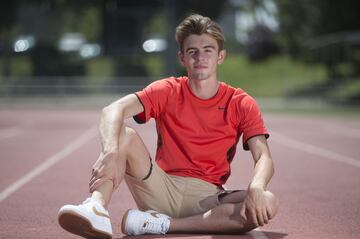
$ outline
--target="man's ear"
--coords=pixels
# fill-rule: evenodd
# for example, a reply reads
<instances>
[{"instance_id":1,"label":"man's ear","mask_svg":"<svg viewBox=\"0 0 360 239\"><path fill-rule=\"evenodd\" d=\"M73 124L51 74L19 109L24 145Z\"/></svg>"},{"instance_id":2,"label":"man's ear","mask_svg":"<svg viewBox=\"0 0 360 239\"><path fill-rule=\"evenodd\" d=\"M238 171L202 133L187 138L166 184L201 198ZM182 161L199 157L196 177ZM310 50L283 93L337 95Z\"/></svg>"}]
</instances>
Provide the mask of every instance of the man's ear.
<instances>
[{"instance_id":1,"label":"man's ear","mask_svg":"<svg viewBox=\"0 0 360 239\"><path fill-rule=\"evenodd\" d=\"M183 67L184 65L185 67L184 62L184 56L183 52L179 51L178 52L178 57L179 61Z\"/></svg>"},{"instance_id":2,"label":"man's ear","mask_svg":"<svg viewBox=\"0 0 360 239\"><path fill-rule=\"evenodd\" d=\"M226 51L227 50L223 49L219 52L218 57L218 62L216 63L221 64L224 62L226 55Z\"/></svg>"}]
</instances>

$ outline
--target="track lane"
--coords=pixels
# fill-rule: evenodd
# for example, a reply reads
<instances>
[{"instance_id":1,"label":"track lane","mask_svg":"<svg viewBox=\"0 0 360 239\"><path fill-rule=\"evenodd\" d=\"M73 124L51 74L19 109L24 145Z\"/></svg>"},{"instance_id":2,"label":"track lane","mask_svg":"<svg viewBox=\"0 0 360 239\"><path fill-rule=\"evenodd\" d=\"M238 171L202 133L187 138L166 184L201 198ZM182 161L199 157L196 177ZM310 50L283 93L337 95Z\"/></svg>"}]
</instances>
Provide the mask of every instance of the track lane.
<instances>
[{"instance_id":1,"label":"track lane","mask_svg":"<svg viewBox=\"0 0 360 239\"><path fill-rule=\"evenodd\" d=\"M1 153L0 162L2 166L0 169L0 192L19 178L27 173L33 168L38 165L55 152L59 151L63 146L77 137L85 130L93 125L97 122L94 112L82 111L77 113L70 111L59 112L53 111L26 111L21 114L22 111L6 111L0 113L0 120L2 127L15 127L23 133L14 137L8 138L0 141L0 151Z\"/></svg>"},{"instance_id":2,"label":"track lane","mask_svg":"<svg viewBox=\"0 0 360 239\"><path fill-rule=\"evenodd\" d=\"M270 137L269 142L276 165L276 173L269 187L271 191L280 196L282 204L279 214L271 223L261 229L267 238L358 238L360 225L357 219L360 215L358 204L360 200L360 193L357 185L360 181L359 169L348 165L343 164L299 150L285 146L277 142L275 134ZM70 235L61 229L57 224L57 211L64 203L79 203L88 196L87 185L91 168L97 157L100 148L98 139L93 139L66 157L60 162L41 174L0 204L0 238L79 238ZM311 144L329 148L339 154L357 155L358 149L351 147L344 147L343 143L348 141L349 135L337 135L338 147L331 147L326 142L327 138L333 137L334 133L328 132L321 126L327 123L354 128L358 128L358 122L347 119L342 124L340 119L328 118L312 118L308 116L297 117L284 115L264 115L270 129L302 142L312 129L314 135L311 139ZM28 124L31 134L37 133L59 136L52 138L55 146L51 147L52 153L64 146L66 140L62 135L80 135L84 128L98 121L98 112L45 112L34 112L47 120L38 125L32 123ZM233 165L233 172L226 186L230 188L246 188L248 182L252 176L251 172L253 165L250 153L242 151L240 144ZM113 226L116 237L122 237L119 227L122 215L126 209L135 206L127 187L123 185L115 193L110 208ZM148 125L137 125L131 120L127 123L136 129L142 136L154 156L156 144L154 126L153 122ZM1 154L14 148L25 134L0 141ZM168 235L167 238L238 238L238 236L194 235ZM31 162L28 167L37 165L35 156L37 147L28 146L22 149L33 156L26 159ZM0 114L0 127L9 127L9 123L3 124ZM13 173L18 177L22 173L17 173L19 168L15 168ZM14 116L19 117L22 113L15 111ZM20 154L13 160L22 162L23 158L17 158ZM244 239L253 238L249 235L243 235ZM32 112L26 112L26 116L32 116ZM144 236L138 238L160 238ZM51 145L51 141L41 143ZM356 138L351 139L357 143Z\"/></svg>"},{"instance_id":3,"label":"track lane","mask_svg":"<svg viewBox=\"0 0 360 239\"><path fill-rule=\"evenodd\" d=\"M270 230L287 232L289 238L357 238L360 232L358 218L360 214L358 203L360 199L360 190L358 186L360 179L359 168L351 165L337 162L324 155L320 155L305 151L299 147L287 147L283 140L276 138L276 132L270 139L273 156L276 163L276 174L273 180L272 187L280 197L282 203L280 213L270 226ZM274 131L289 136L294 140L304 142L304 135L313 132L312 145L316 147L325 145L335 151L342 156L358 154L358 147L347 148L343 145L347 136L337 136L338 143L336 147L329 146L326 142L332 142L331 135L326 135L320 126L325 123L339 120L340 119L312 118L308 116L306 120L290 117L274 116L269 118L271 127ZM357 122L352 122L347 119L343 122L350 122L353 128L357 126ZM292 134L294 128L303 133L297 134ZM304 125L299 124L300 120L304 120ZM359 139L355 144L360 145Z\"/></svg>"},{"instance_id":4,"label":"track lane","mask_svg":"<svg viewBox=\"0 0 360 239\"><path fill-rule=\"evenodd\" d=\"M94 137L97 132L95 127L91 127L91 128L84 132L82 135L71 142L62 149L53 155L37 166L20 178L0 192L0 203L10 196L33 179L38 176L69 155L75 150L76 150L92 138Z\"/></svg>"}]
</instances>

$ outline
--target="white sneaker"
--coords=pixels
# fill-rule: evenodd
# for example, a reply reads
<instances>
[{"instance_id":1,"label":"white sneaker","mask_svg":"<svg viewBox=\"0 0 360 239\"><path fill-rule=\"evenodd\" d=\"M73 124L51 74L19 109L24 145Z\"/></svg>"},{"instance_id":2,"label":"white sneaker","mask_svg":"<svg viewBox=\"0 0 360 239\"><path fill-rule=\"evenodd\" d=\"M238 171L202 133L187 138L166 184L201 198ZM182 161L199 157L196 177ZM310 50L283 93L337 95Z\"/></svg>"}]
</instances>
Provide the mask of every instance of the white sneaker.
<instances>
[{"instance_id":1,"label":"white sneaker","mask_svg":"<svg viewBox=\"0 0 360 239\"><path fill-rule=\"evenodd\" d=\"M170 224L170 217L164 214L159 213L155 211L150 211L144 212L139 210L133 209L129 209L125 214L122 220L122 232L127 235L132 235L155 234L165 234L169 230Z\"/></svg>"},{"instance_id":2,"label":"white sneaker","mask_svg":"<svg viewBox=\"0 0 360 239\"><path fill-rule=\"evenodd\" d=\"M74 205L66 205L62 207L59 211L58 216L58 220L61 227L70 232L77 235L87 238L104 238L108 239L112 238L112 229L109 214L107 210L97 201L91 198L87 198L82 204L76 206Z\"/></svg>"}]
</instances>

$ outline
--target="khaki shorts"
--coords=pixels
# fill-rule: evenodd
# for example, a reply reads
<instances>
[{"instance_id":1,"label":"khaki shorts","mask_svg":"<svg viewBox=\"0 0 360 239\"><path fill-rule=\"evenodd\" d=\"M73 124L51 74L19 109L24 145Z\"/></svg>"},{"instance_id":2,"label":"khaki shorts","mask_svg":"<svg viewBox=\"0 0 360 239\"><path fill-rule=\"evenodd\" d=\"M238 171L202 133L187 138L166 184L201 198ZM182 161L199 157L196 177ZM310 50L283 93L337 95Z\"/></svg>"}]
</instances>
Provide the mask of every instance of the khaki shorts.
<instances>
[{"instance_id":1,"label":"khaki shorts","mask_svg":"<svg viewBox=\"0 0 360 239\"><path fill-rule=\"evenodd\" d=\"M127 184L139 209L144 211L151 209L168 215L175 218L185 217L203 213L219 205L219 195L225 194L229 193L208 182L196 178L175 176L167 174L155 163L153 163L152 172L146 179L138 179L128 175L124 176Z\"/></svg>"}]
</instances>

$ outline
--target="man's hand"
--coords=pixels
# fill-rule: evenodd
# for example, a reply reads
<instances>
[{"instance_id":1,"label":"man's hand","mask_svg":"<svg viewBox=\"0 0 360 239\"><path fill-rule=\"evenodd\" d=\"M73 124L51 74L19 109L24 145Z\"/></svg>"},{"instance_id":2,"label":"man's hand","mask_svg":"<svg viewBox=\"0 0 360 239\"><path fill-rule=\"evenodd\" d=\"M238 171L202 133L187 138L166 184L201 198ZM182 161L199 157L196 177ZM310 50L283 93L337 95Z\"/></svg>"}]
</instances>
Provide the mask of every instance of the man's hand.
<instances>
[{"instance_id":1,"label":"man's hand","mask_svg":"<svg viewBox=\"0 0 360 239\"><path fill-rule=\"evenodd\" d=\"M272 214L269 203L267 203L265 189L272 176L274 172L274 167L267 141L264 135L254 136L248 140L248 144L254 160L255 165L254 176L248 188L248 193L241 208L240 212L241 220L247 221L253 223L255 227L262 226L265 224L267 224L270 219Z\"/></svg>"},{"instance_id":2,"label":"man's hand","mask_svg":"<svg viewBox=\"0 0 360 239\"><path fill-rule=\"evenodd\" d=\"M250 186L248 190L248 193L241 207L240 212L240 216L243 222L244 223L249 220L257 227L258 226L262 226L268 223L271 214L269 208L267 208L267 206L265 196L263 188L259 187Z\"/></svg>"},{"instance_id":3,"label":"man's hand","mask_svg":"<svg viewBox=\"0 0 360 239\"><path fill-rule=\"evenodd\" d=\"M89 184L90 188L90 192L93 192L100 185L105 181L110 180L113 182L114 189L120 183L116 181L120 178L118 174L121 173L117 169L118 166L117 163L119 157L119 153L115 151L114 152L106 153L101 152L98 159L95 163L92 168L92 175Z\"/></svg>"}]
</instances>

